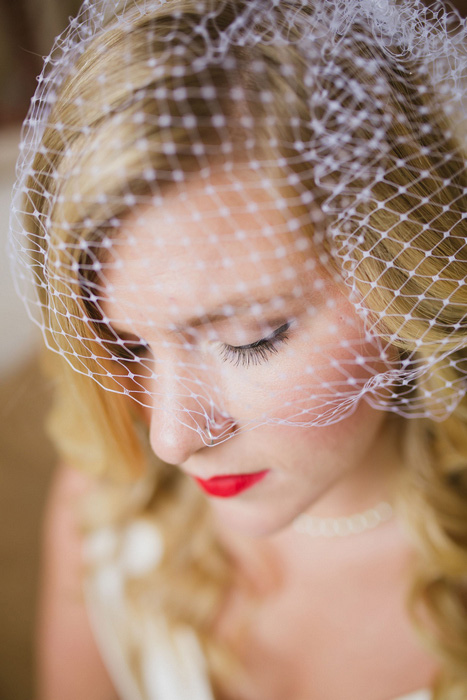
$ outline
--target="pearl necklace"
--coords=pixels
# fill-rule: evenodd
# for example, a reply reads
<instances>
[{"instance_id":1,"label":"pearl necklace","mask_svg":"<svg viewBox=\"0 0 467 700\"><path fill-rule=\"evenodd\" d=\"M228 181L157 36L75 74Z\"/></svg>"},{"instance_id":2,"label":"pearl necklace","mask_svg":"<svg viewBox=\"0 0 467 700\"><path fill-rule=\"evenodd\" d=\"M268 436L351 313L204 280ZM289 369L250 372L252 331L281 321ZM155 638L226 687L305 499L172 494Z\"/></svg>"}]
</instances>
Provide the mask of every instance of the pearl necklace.
<instances>
[{"instance_id":1,"label":"pearl necklace","mask_svg":"<svg viewBox=\"0 0 467 700\"><path fill-rule=\"evenodd\" d=\"M382 501L372 508L362 513L358 513L350 516L334 518L312 516L304 513L297 517L293 522L292 526L298 532L307 534L313 537L342 537L360 533L372 529L392 518L393 512L392 506L388 502Z\"/></svg>"}]
</instances>

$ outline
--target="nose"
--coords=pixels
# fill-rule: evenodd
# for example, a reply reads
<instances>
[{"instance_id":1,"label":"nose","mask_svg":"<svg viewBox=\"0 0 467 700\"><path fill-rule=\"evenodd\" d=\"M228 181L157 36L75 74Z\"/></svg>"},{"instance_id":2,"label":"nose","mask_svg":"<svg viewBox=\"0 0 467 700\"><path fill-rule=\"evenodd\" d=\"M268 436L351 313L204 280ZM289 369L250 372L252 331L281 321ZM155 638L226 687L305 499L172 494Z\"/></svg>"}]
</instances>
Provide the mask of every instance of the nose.
<instances>
[{"instance_id":1,"label":"nose","mask_svg":"<svg viewBox=\"0 0 467 700\"><path fill-rule=\"evenodd\" d=\"M187 461L192 454L209 445L215 444L216 438L224 439L233 431L234 421L218 408L215 407L212 398L208 394L209 387L197 384L195 392L193 381L182 380L173 375L174 378L160 377L157 382L157 391L153 399L153 406L150 413L150 446L158 458L167 463L177 465Z\"/></svg>"}]
</instances>

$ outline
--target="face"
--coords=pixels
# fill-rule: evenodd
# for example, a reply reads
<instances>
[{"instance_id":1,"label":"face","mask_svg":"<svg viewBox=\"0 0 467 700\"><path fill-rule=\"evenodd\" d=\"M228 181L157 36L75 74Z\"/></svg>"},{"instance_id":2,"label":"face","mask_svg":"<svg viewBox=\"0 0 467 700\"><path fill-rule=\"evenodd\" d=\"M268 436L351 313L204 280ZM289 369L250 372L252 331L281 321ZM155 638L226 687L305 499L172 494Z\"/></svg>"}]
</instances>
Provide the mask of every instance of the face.
<instances>
[{"instance_id":1,"label":"face","mask_svg":"<svg viewBox=\"0 0 467 700\"><path fill-rule=\"evenodd\" d=\"M117 335L141 357L128 365L134 377L129 392L146 392L141 410L148 425L152 450L160 459L181 469L190 477L211 481L209 500L222 524L244 534L267 535L281 530L333 488L356 474L364 477L361 483L370 484L394 457L387 435L385 412L373 408L366 400L349 399L344 412L342 399L384 366L378 345L365 336L363 324L348 299L344 286L323 269L308 232L296 225L298 215L277 207L278 194L266 179L250 172L237 175L217 174L213 191L207 181L196 180L185 188L183 198L169 193L160 204L138 210L127 220L117 236L119 267L111 263L105 271L106 293L103 309ZM214 435L214 446L209 446L208 434ZM328 425L318 425L324 414Z\"/></svg>"}]
</instances>

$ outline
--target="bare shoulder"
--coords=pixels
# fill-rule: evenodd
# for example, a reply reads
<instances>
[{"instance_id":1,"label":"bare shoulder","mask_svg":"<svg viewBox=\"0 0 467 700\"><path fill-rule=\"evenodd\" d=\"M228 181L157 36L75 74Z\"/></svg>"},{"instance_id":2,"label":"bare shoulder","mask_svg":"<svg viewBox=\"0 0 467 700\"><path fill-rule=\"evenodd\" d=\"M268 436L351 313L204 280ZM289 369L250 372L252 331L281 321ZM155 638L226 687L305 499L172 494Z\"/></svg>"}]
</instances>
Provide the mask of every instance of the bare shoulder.
<instances>
[{"instance_id":1,"label":"bare shoulder","mask_svg":"<svg viewBox=\"0 0 467 700\"><path fill-rule=\"evenodd\" d=\"M115 700L117 696L100 657L88 619L82 592L82 539L80 531L78 512L81 499L93 486L92 479L64 465L58 468L52 484L44 519L41 585L37 633L38 695L39 700L81 700L85 697L89 700Z\"/></svg>"},{"instance_id":2,"label":"bare shoulder","mask_svg":"<svg viewBox=\"0 0 467 700\"><path fill-rule=\"evenodd\" d=\"M59 585L61 595L68 597L70 601L81 598L82 550L82 540L78 513L81 500L92 487L93 483L91 478L65 465L61 465L58 469L52 482L45 512L43 531L43 578L45 584L53 583L54 587Z\"/></svg>"},{"instance_id":3,"label":"bare shoulder","mask_svg":"<svg viewBox=\"0 0 467 700\"><path fill-rule=\"evenodd\" d=\"M92 478L64 464L58 466L51 484L46 507L44 523L45 529L45 533L54 537L59 536L61 533L50 526L58 524L65 525L71 528L72 532L78 536L79 532L78 521L76 514L76 510L79 506L82 497L93 488L93 482Z\"/></svg>"}]
</instances>

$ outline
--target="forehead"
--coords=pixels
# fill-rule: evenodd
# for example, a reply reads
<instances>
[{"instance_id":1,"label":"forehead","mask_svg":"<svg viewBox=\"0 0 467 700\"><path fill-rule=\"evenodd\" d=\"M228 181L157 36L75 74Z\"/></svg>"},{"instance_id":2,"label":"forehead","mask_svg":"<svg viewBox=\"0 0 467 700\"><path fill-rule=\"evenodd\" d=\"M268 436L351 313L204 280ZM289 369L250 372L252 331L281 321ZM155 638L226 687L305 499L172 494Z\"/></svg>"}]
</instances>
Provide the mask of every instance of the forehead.
<instances>
[{"instance_id":1,"label":"forehead","mask_svg":"<svg viewBox=\"0 0 467 700\"><path fill-rule=\"evenodd\" d=\"M142 313L141 296L158 314L161 323L180 323L195 312L201 314L222 306L230 297L242 297L253 305L260 299L268 298L273 303L279 304L284 296L294 294L299 298L303 293L303 285L313 279L316 285L317 263L312 248L310 224L303 209L283 206L284 197L273 185L267 175L245 170L241 173L218 173L214 176L194 179L179 190L172 190L148 206L134 211L123 223L114 240L106 271L106 298L114 316Z\"/></svg>"}]
</instances>

